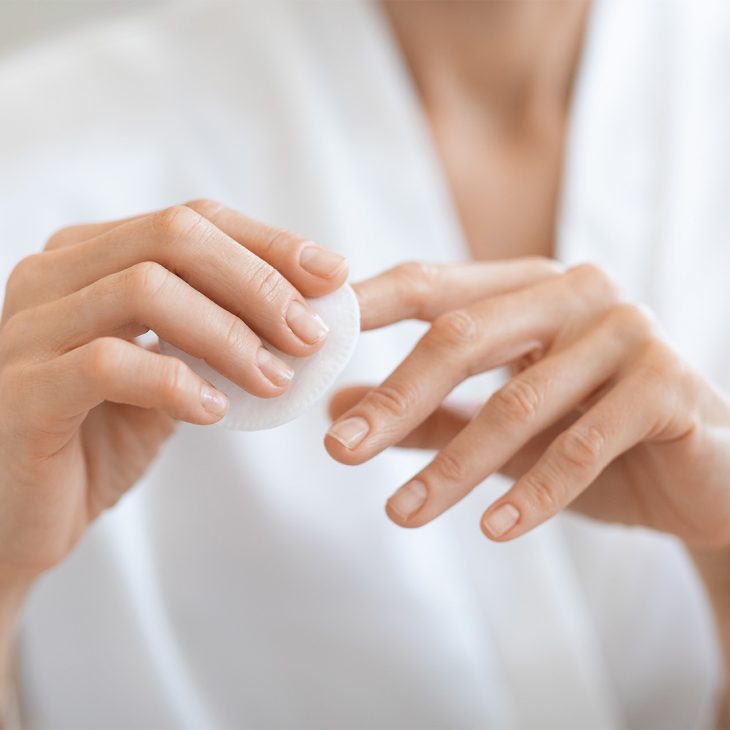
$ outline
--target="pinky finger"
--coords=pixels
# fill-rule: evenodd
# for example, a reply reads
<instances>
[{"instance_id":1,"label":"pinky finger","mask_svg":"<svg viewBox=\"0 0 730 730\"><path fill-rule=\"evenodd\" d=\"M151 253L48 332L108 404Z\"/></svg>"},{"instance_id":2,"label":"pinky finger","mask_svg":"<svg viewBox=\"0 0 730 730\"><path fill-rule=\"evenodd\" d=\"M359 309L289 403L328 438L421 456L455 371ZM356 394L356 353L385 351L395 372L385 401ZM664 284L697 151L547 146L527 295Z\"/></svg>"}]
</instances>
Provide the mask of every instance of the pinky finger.
<instances>
[{"instance_id":1,"label":"pinky finger","mask_svg":"<svg viewBox=\"0 0 730 730\"><path fill-rule=\"evenodd\" d=\"M225 415L228 407L228 399L178 359L161 355L124 340L105 336L39 366L46 371L36 381L33 398L25 414L47 430L50 423L62 424L70 419L82 417L92 408L105 401L164 411L174 419L202 425L215 423Z\"/></svg>"},{"instance_id":2,"label":"pinky finger","mask_svg":"<svg viewBox=\"0 0 730 730\"><path fill-rule=\"evenodd\" d=\"M661 401L647 392L651 389L645 378L636 375L620 382L591 409L554 440L530 470L521 477L504 496L495 502L482 516L481 527L486 536L494 540L505 541L518 537L560 512L590 486L613 460L649 436L655 428L660 416L649 404ZM635 407L643 402L646 407Z\"/></svg>"}]
</instances>

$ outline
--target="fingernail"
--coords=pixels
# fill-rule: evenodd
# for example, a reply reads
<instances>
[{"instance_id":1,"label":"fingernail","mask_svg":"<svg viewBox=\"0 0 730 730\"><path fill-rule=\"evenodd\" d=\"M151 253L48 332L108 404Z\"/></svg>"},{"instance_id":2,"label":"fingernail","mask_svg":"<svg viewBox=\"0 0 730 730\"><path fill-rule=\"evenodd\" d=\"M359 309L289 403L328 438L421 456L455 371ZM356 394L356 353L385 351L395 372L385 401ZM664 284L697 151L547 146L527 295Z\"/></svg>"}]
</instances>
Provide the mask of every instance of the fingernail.
<instances>
[{"instance_id":1,"label":"fingernail","mask_svg":"<svg viewBox=\"0 0 730 730\"><path fill-rule=\"evenodd\" d=\"M321 318L302 303L295 300L291 302L286 315L286 321L293 333L307 344L314 344L322 340L327 334L329 330L327 326Z\"/></svg>"},{"instance_id":2,"label":"fingernail","mask_svg":"<svg viewBox=\"0 0 730 730\"><path fill-rule=\"evenodd\" d=\"M484 518L484 524L487 531L491 536L497 538L502 536L515 526L520 518L520 514L516 507L510 504L506 504L501 506Z\"/></svg>"},{"instance_id":3,"label":"fingernail","mask_svg":"<svg viewBox=\"0 0 730 730\"><path fill-rule=\"evenodd\" d=\"M275 385L279 387L287 385L292 379L294 375L294 371L280 359L261 346L257 353L257 363L260 369L266 378Z\"/></svg>"},{"instance_id":4,"label":"fingernail","mask_svg":"<svg viewBox=\"0 0 730 730\"><path fill-rule=\"evenodd\" d=\"M348 449L352 449L362 442L369 431L369 424L364 418L358 417L352 417L336 423L329 429L328 434Z\"/></svg>"},{"instance_id":5,"label":"fingernail","mask_svg":"<svg viewBox=\"0 0 730 730\"><path fill-rule=\"evenodd\" d=\"M392 511L396 513L401 519L406 520L414 513L423 506L428 496L428 492L424 483L418 480L413 480L403 486L394 493L388 501L388 505Z\"/></svg>"},{"instance_id":6,"label":"fingernail","mask_svg":"<svg viewBox=\"0 0 730 730\"><path fill-rule=\"evenodd\" d=\"M222 393L210 385L204 384L201 389L201 401L204 408L208 413L217 417L221 417L225 415L228 409L229 402L227 397Z\"/></svg>"},{"instance_id":7,"label":"fingernail","mask_svg":"<svg viewBox=\"0 0 730 730\"><path fill-rule=\"evenodd\" d=\"M313 275L324 278L332 278L344 268L345 260L342 256L316 245L309 245L302 249L299 260L300 265L304 270Z\"/></svg>"}]
</instances>

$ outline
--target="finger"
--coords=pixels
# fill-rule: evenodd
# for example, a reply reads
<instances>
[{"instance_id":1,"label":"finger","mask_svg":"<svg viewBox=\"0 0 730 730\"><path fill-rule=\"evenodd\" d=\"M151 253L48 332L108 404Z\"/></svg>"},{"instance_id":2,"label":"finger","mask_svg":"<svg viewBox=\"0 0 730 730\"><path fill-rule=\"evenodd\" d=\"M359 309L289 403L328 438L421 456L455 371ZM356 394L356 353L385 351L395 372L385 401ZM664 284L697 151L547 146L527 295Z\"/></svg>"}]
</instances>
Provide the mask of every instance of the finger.
<instances>
[{"instance_id":1,"label":"finger","mask_svg":"<svg viewBox=\"0 0 730 730\"><path fill-rule=\"evenodd\" d=\"M41 343L44 350L54 355L74 349L103 336L133 338L151 330L164 340L202 360L249 392L262 397L271 397L281 394L289 385L293 376L291 368L261 346L261 341L238 317L214 303L181 279L158 264L146 262L101 279L88 287L49 304L16 314L16 322L11 321L6 335L30 343ZM13 348L24 353L29 347L20 342Z\"/></svg>"},{"instance_id":2,"label":"finger","mask_svg":"<svg viewBox=\"0 0 730 730\"><path fill-rule=\"evenodd\" d=\"M262 337L279 349L295 356L308 356L320 347L327 333L326 325L308 306L299 292L275 268L229 237L200 214L185 206L178 206L159 213L122 224L102 236L30 259L21 276L16 273L13 290L23 293L34 304L50 301L87 286L101 278L146 261L156 262L174 272L206 296L242 319Z\"/></svg>"},{"instance_id":3,"label":"finger","mask_svg":"<svg viewBox=\"0 0 730 730\"><path fill-rule=\"evenodd\" d=\"M207 200L194 200L186 205L204 216L230 237L275 268L306 297L318 297L333 292L344 284L348 275L348 264L344 257L296 233L267 225L244 215L215 201Z\"/></svg>"},{"instance_id":4,"label":"finger","mask_svg":"<svg viewBox=\"0 0 730 730\"><path fill-rule=\"evenodd\" d=\"M142 218L149 214L145 214L104 222L79 224L63 227L52 234L47 241L44 250L50 251L76 244L104 234L125 223Z\"/></svg>"},{"instance_id":5,"label":"finger","mask_svg":"<svg viewBox=\"0 0 730 730\"><path fill-rule=\"evenodd\" d=\"M497 471L534 438L573 411L614 376L624 361L646 341L637 330L628 335L623 332L623 317L613 313L577 342L556 354L548 357L514 377L492 395L476 417L441 450L430 464L390 498L387 511L395 521L405 526L419 526L435 518L455 504L486 478ZM424 498L416 505L415 494Z\"/></svg>"},{"instance_id":6,"label":"finger","mask_svg":"<svg viewBox=\"0 0 730 730\"><path fill-rule=\"evenodd\" d=\"M407 262L369 279L354 285L361 307L362 330L367 330L385 326L406 319L416 319L431 321L446 311L462 308L481 299L507 293L558 275L564 269L558 262L539 257L527 257L508 261L472 262L460 264L432 264Z\"/></svg>"},{"instance_id":7,"label":"finger","mask_svg":"<svg viewBox=\"0 0 730 730\"><path fill-rule=\"evenodd\" d=\"M575 326L586 319L593 319L610 306L608 295L595 286L588 286L583 274L576 270L576 274L568 274L560 280L551 279L529 288L483 301L465 309L452 311L439 317L411 353L385 381L344 414L330 428L325 444L332 457L347 464L362 463L387 447L401 441L433 412L457 384L470 376L508 363L536 348L546 350L567 321Z\"/></svg>"},{"instance_id":8,"label":"finger","mask_svg":"<svg viewBox=\"0 0 730 730\"><path fill-rule=\"evenodd\" d=\"M27 366L14 391L18 406L18 428L38 430L49 437L63 438L76 427L73 421L83 419L88 411L105 401L161 410L176 419L202 425L215 423L224 416L228 406L227 398L177 359L153 353L124 340L113 338L100 338L52 360Z\"/></svg>"},{"instance_id":9,"label":"finger","mask_svg":"<svg viewBox=\"0 0 730 730\"><path fill-rule=\"evenodd\" d=\"M553 441L538 462L513 485L511 489L485 512L481 522L483 533L494 540L510 540L525 533L561 511L593 482L612 461L644 439L654 430L662 414L657 404L663 399L662 387L643 376L635 375L619 382L604 398Z\"/></svg>"},{"instance_id":10,"label":"finger","mask_svg":"<svg viewBox=\"0 0 730 730\"><path fill-rule=\"evenodd\" d=\"M397 447L431 450L440 448L450 441L457 433L463 429L476 414L480 404L451 402L443 404L412 432L396 445ZM344 388L333 395L329 405L330 418L335 419L361 400L375 386L353 386Z\"/></svg>"},{"instance_id":11,"label":"finger","mask_svg":"<svg viewBox=\"0 0 730 730\"><path fill-rule=\"evenodd\" d=\"M319 297L336 290L345 283L348 273L348 265L344 257L295 233L266 225L220 203L209 199L199 199L188 202L186 206L200 214L237 242L282 273L306 297ZM152 213L139 215L107 222L75 225L62 228L51 236L45 246L48 251L79 243L109 232L120 225L147 217Z\"/></svg>"}]
</instances>

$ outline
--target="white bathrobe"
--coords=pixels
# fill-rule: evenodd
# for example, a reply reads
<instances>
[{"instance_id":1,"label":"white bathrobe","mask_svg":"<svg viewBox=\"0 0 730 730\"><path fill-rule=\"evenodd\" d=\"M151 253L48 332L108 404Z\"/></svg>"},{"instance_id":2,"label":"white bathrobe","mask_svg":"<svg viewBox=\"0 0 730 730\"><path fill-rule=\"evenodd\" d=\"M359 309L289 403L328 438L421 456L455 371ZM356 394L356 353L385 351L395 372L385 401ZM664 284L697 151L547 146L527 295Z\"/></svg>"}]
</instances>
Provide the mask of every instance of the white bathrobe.
<instances>
[{"instance_id":1,"label":"white bathrobe","mask_svg":"<svg viewBox=\"0 0 730 730\"><path fill-rule=\"evenodd\" d=\"M650 533L561 516L511 545L491 544L478 531L480 512L506 485L492 478L437 522L417 531L398 530L381 513L385 497L430 456L393 450L356 469L333 463L320 445L327 421L322 403L297 421L270 432L244 433L182 425L146 478L91 530L67 562L39 582L27 607L20 639L19 671L26 723L32 728L410 728L708 728L719 683L720 662L707 604L689 562L675 540ZM53 229L72 222L118 217L202 196L217 198L265 221L297 230L348 256L355 280L406 259L453 260L467 257L467 247L404 63L377 6L361 2L269 2L172 6L26 50L0 65L0 272L4 281L15 261L40 248ZM569 263L591 260L611 270L632 295L653 307L674 343L710 378L730 391L730 93L730 20L727 3L604 0L593 11L573 105L558 234L558 257ZM407 324L365 335L342 382L375 381L386 375L412 345L421 325ZM499 379L488 375L468 385L474 396L486 397Z\"/></svg>"}]
</instances>

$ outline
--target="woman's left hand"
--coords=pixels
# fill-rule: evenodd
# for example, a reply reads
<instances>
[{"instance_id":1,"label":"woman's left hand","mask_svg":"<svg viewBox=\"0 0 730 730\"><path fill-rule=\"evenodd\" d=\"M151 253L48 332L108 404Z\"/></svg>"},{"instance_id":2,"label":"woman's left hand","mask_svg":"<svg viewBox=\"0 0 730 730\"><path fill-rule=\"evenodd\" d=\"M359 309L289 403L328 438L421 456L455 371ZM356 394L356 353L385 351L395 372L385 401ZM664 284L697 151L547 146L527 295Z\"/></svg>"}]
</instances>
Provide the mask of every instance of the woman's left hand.
<instances>
[{"instance_id":1,"label":"woman's left hand","mask_svg":"<svg viewBox=\"0 0 730 730\"><path fill-rule=\"evenodd\" d=\"M329 453L340 462L359 465L392 445L440 449L433 460L388 500L387 513L398 525L417 528L439 516L492 473L501 472L517 479L511 488L485 511L480 525L488 537L502 541L518 537L569 506L598 519L643 525L675 534L694 546L730 545L730 404L663 341L651 316L641 306L626 302L611 278L593 265L582 265L565 271L549 260L528 258L511 261L447 265L404 264L357 286L366 330L414 317L433 323L411 353L378 388L348 388L334 396L332 411L337 417L325 440ZM512 365L512 377L474 414L443 404L445 397L465 378L504 365Z\"/></svg>"}]
</instances>

